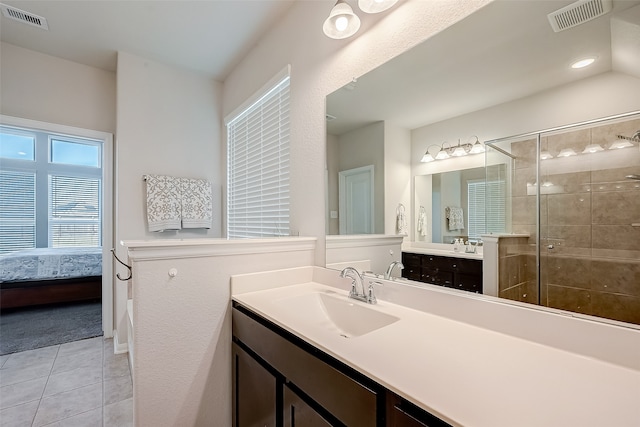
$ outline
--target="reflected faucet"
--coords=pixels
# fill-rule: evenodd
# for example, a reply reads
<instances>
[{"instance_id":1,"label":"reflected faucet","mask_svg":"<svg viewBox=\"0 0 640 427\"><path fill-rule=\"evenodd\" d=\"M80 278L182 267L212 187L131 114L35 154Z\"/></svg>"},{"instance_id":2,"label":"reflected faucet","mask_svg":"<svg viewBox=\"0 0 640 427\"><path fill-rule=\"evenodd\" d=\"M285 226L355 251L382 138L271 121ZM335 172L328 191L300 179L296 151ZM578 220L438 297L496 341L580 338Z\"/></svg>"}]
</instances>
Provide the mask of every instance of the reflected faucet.
<instances>
[{"instance_id":1,"label":"reflected faucet","mask_svg":"<svg viewBox=\"0 0 640 427\"><path fill-rule=\"evenodd\" d=\"M374 297L373 285L371 282L367 290L369 291L365 290L363 278L355 268L351 267L346 267L341 271L340 276L342 278L350 278L352 281L352 285L351 289L349 293L349 298L351 298L371 304L375 304L377 302L375 296ZM361 291L359 293L358 286Z\"/></svg>"},{"instance_id":2,"label":"reflected faucet","mask_svg":"<svg viewBox=\"0 0 640 427\"><path fill-rule=\"evenodd\" d=\"M393 261L388 267L385 273L384 274L384 279L388 280L391 279L391 275L393 271L393 269L397 266L400 270L404 269L404 265L399 261Z\"/></svg>"}]
</instances>

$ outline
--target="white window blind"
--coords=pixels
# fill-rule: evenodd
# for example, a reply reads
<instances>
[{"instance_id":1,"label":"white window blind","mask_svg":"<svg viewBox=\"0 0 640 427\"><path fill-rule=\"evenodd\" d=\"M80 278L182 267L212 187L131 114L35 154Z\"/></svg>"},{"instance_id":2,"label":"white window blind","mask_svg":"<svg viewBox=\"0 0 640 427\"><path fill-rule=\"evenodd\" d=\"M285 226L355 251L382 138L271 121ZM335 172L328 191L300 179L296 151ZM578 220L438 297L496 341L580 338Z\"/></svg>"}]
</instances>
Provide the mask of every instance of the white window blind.
<instances>
[{"instance_id":1,"label":"white window blind","mask_svg":"<svg viewBox=\"0 0 640 427\"><path fill-rule=\"evenodd\" d=\"M0 167L0 254L39 247L78 246L101 246L102 141L80 138L24 128L15 128L0 125L0 156L2 160Z\"/></svg>"},{"instance_id":2,"label":"white window blind","mask_svg":"<svg viewBox=\"0 0 640 427\"><path fill-rule=\"evenodd\" d=\"M484 180L468 181L468 234L470 239L479 239L482 234L493 232L505 232L506 226L505 181L501 180L484 181Z\"/></svg>"},{"instance_id":3,"label":"white window blind","mask_svg":"<svg viewBox=\"0 0 640 427\"><path fill-rule=\"evenodd\" d=\"M7 171L0 171L0 254L8 253L19 250L34 248L36 244L35 229L36 214L35 199L35 173L31 172Z\"/></svg>"},{"instance_id":4,"label":"white window blind","mask_svg":"<svg viewBox=\"0 0 640 427\"><path fill-rule=\"evenodd\" d=\"M100 246L101 227L100 190L101 179L97 179L68 176L49 175L49 247L78 246Z\"/></svg>"},{"instance_id":5,"label":"white window blind","mask_svg":"<svg viewBox=\"0 0 640 427\"><path fill-rule=\"evenodd\" d=\"M228 146L227 163L227 238L250 238L289 235L289 79L288 74L257 100L227 123Z\"/></svg>"}]
</instances>

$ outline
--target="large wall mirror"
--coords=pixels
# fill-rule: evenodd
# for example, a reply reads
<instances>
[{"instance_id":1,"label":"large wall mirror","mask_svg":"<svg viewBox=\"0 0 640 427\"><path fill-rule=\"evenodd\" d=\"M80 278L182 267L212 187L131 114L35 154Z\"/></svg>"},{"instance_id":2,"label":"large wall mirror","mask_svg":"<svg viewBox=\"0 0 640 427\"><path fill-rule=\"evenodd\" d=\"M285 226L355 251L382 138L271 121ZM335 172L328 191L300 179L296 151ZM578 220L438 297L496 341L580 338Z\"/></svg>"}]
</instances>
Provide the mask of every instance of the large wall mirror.
<instances>
[{"instance_id":1,"label":"large wall mirror","mask_svg":"<svg viewBox=\"0 0 640 427\"><path fill-rule=\"evenodd\" d=\"M468 218L469 204L464 188L475 180L487 179L487 173L504 178L504 231L529 234L531 244L537 232L535 225L522 225L520 208L530 210L532 201L518 198L530 195L524 185L536 185L535 179L522 173L522 146L535 151L535 145L516 144L494 145L512 156L487 153L422 163L421 159L428 149L434 154L443 146L489 141L640 110L640 65L640 1L613 1L613 9L601 16L560 31L555 31L547 16L569 5L571 1L497 0L410 50L326 96L327 130L327 235L370 233L379 234L398 234L397 213L400 206L405 207L407 224L405 244L425 242L448 244L457 233L448 233L444 224L443 209L445 205L460 205ZM632 136L638 123L631 120L617 128L601 126L589 133L606 139L600 128L608 128L610 134L625 132ZM640 262L631 262L618 280L628 285L640 275ZM353 217L367 219L367 229L349 230L341 221L353 221ZM619 202L638 213L640 193L636 192ZM614 304L626 304L640 314L640 291L623 302L618 298ZM430 223L426 231L418 230L420 208L426 209ZM625 244L629 259L640 259L640 244ZM585 68L572 68L573 62L591 57L595 61ZM565 223L561 229L568 236L584 224ZM627 174L640 174L640 167L626 166L620 170ZM629 221L629 234L638 235L637 221ZM362 167L374 171L368 176L357 176ZM627 316L616 319L639 324L640 320ZM631 140L633 154L640 152L638 142ZM350 182L340 174L356 174ZM556 307L574 310L569 303ZM584 248L578 247L574 253L584 253ZM535 160L535 152L525 154ZM593 309L586 314L600 315ZM570 250L562 256L573 256ZM568 203L567 210L576 208Z\"/></svg>"}]
</instances>

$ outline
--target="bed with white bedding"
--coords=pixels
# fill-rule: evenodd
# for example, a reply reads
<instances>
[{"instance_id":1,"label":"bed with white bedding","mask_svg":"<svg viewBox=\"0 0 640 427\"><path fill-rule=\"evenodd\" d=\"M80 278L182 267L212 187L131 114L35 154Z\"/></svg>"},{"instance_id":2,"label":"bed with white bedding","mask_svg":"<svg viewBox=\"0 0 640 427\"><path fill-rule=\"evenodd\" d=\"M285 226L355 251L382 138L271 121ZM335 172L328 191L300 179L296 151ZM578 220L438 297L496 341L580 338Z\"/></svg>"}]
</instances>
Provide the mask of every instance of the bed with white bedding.
<instances>
[{"instance_id":1,"label":"bed with white bedding","mask_svg":"<svg viewBox=\"0 0 640 427\"><path fill-rule=\"evenodd\" d=\"M0 307L4 309L35 305L93 299L99 299L101 295L102 263L102 248L98 247L89 248L85 247L71 248L40 248L24 250L0 256Z\"/></svg>"}]
</instances>

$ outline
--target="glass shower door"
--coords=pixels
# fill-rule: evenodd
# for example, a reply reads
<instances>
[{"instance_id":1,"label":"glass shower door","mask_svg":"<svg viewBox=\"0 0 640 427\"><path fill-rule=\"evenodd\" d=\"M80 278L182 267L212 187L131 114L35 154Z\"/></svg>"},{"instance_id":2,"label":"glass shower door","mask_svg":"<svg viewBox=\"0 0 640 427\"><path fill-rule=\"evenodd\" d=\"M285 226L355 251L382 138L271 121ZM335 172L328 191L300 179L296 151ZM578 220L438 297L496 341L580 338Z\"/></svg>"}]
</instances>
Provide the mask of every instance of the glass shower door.
<instances>
[{"instance_id":1,"label":"glass shower door","mask_svg":"<svg viewBox=\"0 0 640 427\"><path fill-rule=\"evenodd\" d=\"M640 127L640 118L635 117L596 123L540 135L539 178L540 282L540 305L632 323L640 324L640 214L640 181L625 177L640 174L640 150L638 144L624 138L632 136Z\"/></svg>"}]
</instances>

